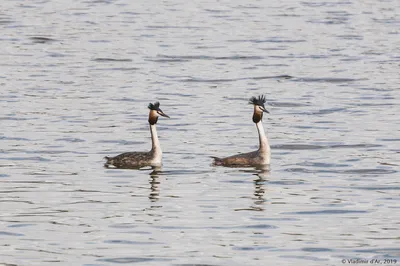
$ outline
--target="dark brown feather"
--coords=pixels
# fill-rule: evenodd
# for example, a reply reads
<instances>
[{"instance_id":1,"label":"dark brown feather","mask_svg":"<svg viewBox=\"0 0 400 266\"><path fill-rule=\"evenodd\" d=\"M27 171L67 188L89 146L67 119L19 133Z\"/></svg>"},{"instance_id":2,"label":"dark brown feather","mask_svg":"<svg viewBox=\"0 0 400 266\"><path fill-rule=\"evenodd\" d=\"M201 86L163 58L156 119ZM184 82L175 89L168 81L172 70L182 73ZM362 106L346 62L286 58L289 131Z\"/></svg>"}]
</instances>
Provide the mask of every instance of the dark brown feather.
<instances>
[{"instance_id":1,"label":"dark brown feather","mask_svg":"<svg viewBox=\"0 0 400 266\"><path fill-rule=\"evenodd\" d=\"M153 158L153 154L151 150L150 152L126 152L114 157L105 157L106 161L107 160L104 166L108 168L112 166L116 168L127 169L134 169L142 167L147 166L149 165L149 161Z\"/></svg>"},{"instance_id":2,"label":"dark brown feather","mask_svg":"<svg viewBox=\"0 0 400 266\"><path fill-rule=\"evenodd\" d=\"M156 111L152 110L149 113L149 118L148 120L149 124L154 125L156 124L158 120L158 116Z\"/></svg>"},{"instance_id":3,"label":"dark brown feather","mask_svg":"<svg viewBox=\"0 0 400 266\"><path fill-rule=\"evenodd\" d=\"M253 114L253 115L252 119L254 123L257 123L261 121L262 119L263 113L261 112L256 112L256 110Z\"/></svg>"}]
</instances>

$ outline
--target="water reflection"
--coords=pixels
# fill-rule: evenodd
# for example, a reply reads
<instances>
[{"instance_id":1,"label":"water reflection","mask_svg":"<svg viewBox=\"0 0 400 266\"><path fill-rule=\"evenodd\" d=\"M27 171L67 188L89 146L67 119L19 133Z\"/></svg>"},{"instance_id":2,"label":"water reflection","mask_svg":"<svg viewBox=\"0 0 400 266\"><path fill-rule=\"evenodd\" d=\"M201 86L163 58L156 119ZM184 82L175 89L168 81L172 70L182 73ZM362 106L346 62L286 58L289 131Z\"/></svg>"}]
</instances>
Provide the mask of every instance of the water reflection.
<instances>
[{"instance_id":1,"label":"water reflection","mask_svg":"<svg viewBox=\"0 0 400 266\"><path fill-rule=\"evenodd\" d=\"M160 185L159 176L161 173L161 168L159 167L155 167L157 168L153 168L153 171L148 175L150 175L150 179L149 184L150 182L150 187L149 200L152 202L156 202L159 200L160 190Z\"/></svg>"},{"instance_id":2,"label":"water reflection","mask_svg":"<svg viewBox=\"0 0 400 266\"><path fill-rule=\"evenodd\" d=\"M254 206L252 206L253 210L259 211L263 211L264 210L263 206L266 201L266 200L264 196L266 191L265 184L267 181L268 176L269 178L270 170L269 165L265 166L263 166L256 168L257 172L255 174L258 178L254 180Z\"/></svg>"},{"instance_id":3,"label":"water reflection","mask_svg":"<svg viewBox=\"0 0 400 266\"><path fill-rule=\"evenodd\" d=\"M266 190L265 188L265 184L266 180L260 177L260 178L254 180L254 203L255 207L260 208L259 210L261 211L264 210L262 207L265 201L264 195Z\"/></svg>"},{"instance_id":4,"label":"water reflection","mask_svg":"<svg viewBox=\"0 0 400 266\"><path fill-rule=\"evenodd\" d=\"M236 211L248 210L253 211L264 211L264 203L266 202L265 195L266 190L265 185L268 179L270 173L270 169L269 165L264 165L266 166L260 166L250 169L248 169L240 170L247 173L251 173L257 177L257 178L253 180L254 185L253 196L251 197L253 200L253 204L247 208L240 209L236 209Z\"/></svg>"}]
</instances>

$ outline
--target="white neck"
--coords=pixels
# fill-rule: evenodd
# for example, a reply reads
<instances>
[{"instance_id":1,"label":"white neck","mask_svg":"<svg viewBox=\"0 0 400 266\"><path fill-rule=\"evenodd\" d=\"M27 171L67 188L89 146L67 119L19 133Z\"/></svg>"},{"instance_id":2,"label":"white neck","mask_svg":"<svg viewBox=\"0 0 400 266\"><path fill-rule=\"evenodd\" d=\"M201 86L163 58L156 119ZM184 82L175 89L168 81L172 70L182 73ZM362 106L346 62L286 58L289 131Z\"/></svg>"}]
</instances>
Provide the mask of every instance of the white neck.
<instances>
[{"instance_id":1,"label":"white neck","mask_svg":"<svg viewBox=\"0 0 400 266\"><path fill-rule=\"evenodd\" d=\"M267 136L266 135L263 126L262 121L259 121L256 125L258 131L259 137L259 150L263 153L270 153L270 148Z\"/></svg>"},{"instance_id":2,"label":"white neck","mask_svg":"<svg viewBox=\"0 0 400 266\"><path fill-rule=\"evenodd\" d=\"M154 125L150 125L151 136L152 140L152 151L156 153L162 154L162 152L156 128L156 127L155 123Z\"/></svg>"}]
</instances>

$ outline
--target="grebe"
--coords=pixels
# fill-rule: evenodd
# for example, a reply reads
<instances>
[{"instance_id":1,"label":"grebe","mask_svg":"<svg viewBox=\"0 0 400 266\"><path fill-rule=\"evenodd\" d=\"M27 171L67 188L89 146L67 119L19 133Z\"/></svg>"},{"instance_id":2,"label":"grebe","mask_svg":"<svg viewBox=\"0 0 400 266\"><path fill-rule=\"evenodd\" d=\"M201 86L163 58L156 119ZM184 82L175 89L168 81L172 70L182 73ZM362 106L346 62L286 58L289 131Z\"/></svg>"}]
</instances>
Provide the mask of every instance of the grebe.
<instances>
[{"instance_id":1,"label":"grebe","mask_svg":"<svg viewBox=\"0 0 400 266\"><path fill-rule=\"evenodd\" d=\"M148 152L126 152L114 157L104 157L107 161L104 166L108 168L109 167L122 168L140 168L146 166L152 166L154 167L161 166L162 162L162 152L156 129L156 125L159 115L169 118L160 108L160 104L161 103L157 102L153 104L151 102L148 106L149 110L150 108L148 121L150 125L150 129L152 141L152 149Z\"/></svg>"},{"instance_id":2,"label":"grebe","mask_svg":"<svg viewBox=\"0 0 400 266\"><path fill-rule=\"evenodd\" d=\"M264 131L262 123L263 112L269 113L266 109L264 105L266 101L266 97L262 95L257 98L253 97L249 99L249 104L254 104L254 111L252 119L256 125L259 137L259 149L255 151L247 153L239 154L223 158L214 157L214 165L219 166L226 166L230 167L241 166L251 166L270 165L270 148L267 137Z\"/></svg>"}]
</instances>

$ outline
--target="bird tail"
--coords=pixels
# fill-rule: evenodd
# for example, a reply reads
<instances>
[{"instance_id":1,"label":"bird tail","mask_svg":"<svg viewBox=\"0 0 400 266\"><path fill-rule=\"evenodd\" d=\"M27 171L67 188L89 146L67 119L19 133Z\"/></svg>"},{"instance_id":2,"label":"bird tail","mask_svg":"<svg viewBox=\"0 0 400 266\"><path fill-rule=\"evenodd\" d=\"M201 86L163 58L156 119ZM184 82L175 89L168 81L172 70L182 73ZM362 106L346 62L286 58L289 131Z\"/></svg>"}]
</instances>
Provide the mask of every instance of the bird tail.
<instances>
[{"instance_id":1,"label":"bird tail","mask_svg":"<svg viewBox=\"0 0 400 266\"><path fill-rule=\"evenodd\" d=\"M107 160L105 164L104 163L104 167L109 168L110 165L113 165L113 158L111 157L105 156L104 159Z\"/></svg>"},{"instance_id":2,"label":"bird tail","mask_svg":"<svg viewBox=\"0 0 400 266\"><path fill-rule=\"evenodd\" d=\"M214 159L213 164L213 165L217 166L219 165L223 165L223 159L219 158L220 157L211 156L210 157Z\"/></svg>"}]
</instances>

